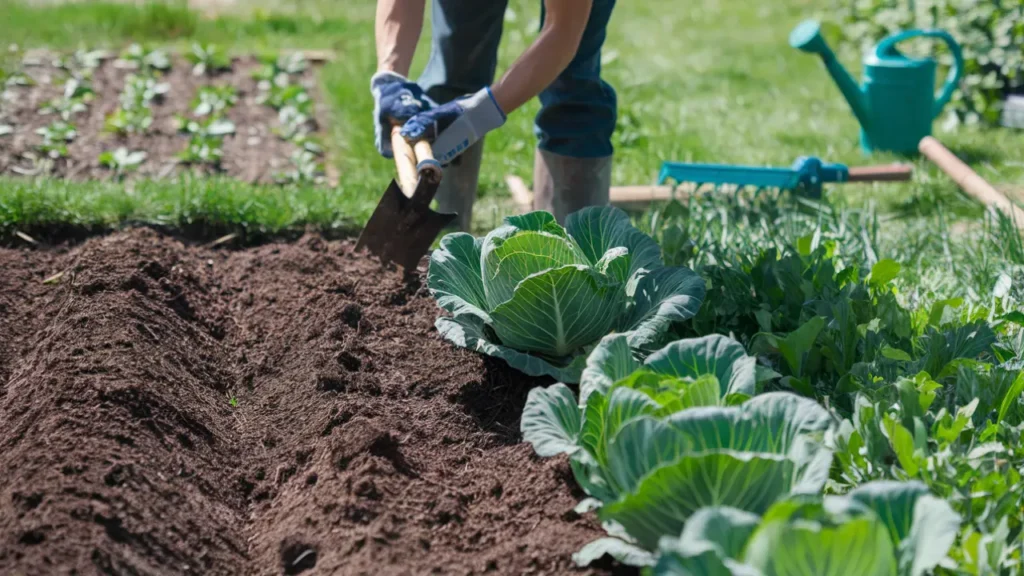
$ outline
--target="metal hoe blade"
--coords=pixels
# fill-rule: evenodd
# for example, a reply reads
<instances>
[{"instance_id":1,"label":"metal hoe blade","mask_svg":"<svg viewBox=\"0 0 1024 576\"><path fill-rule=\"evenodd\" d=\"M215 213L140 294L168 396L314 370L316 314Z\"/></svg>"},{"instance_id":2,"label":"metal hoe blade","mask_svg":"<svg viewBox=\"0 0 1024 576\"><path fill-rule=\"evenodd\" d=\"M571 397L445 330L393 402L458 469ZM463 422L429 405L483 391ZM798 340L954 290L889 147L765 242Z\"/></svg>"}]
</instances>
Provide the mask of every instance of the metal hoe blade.
<instances>
[{"instance_id":1,"label":"metal hoe blade","mask_svg":"<svg viewBox=\"0 0 1024 576\"><path fill-rule=\"evenodd\" d=\"M380 258L382 262L393 262L407 270L414 270L440 232L456 218L457 214L441 214L430 209L429 203L417 202L415 198L432 198L438 184L427 178L420 178L412 198L406 196L396 181L392 180L358 240L356 246L357 251L365 248Z\"/></svg>"}]
</instances>

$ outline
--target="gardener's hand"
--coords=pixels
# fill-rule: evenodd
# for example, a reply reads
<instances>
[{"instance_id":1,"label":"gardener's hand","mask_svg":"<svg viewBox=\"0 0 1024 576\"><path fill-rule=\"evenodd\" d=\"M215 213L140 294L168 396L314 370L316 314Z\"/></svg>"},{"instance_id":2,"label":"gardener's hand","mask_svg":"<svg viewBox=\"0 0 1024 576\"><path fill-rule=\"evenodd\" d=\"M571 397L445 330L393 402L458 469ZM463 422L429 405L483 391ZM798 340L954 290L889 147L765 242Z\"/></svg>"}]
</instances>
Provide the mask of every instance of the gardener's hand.
<instances>
[{"instance_id":1,"label":"gardener's hand","mask_svg":"<svg viewBox=\"0 0 1024 576\"><path fill-rule=\"evenodd\" d=\"M387 158L393 157L390 134L392 125L396 123L400 124L419 113L432 108L436 105L424 92L419 85L394 72L385 71L374 74L371 80L371 93L374 99L375 145L380 153Z\"/></svg>"},{"instance_id":2,"label":"gardener's hand","mask_svg":"<svg viewBox=\"0 0 1024 576\"><path fill-rule=\"evenodd\" d=\"M503 125L506 117L489 89L485 87L476 93L461 97L453 101L417 114L406 122L401 131L402 136L411 141L426 139L432 141L435 158L445 166L483 137L486 133Z\"/></svg>"}]
</instances>

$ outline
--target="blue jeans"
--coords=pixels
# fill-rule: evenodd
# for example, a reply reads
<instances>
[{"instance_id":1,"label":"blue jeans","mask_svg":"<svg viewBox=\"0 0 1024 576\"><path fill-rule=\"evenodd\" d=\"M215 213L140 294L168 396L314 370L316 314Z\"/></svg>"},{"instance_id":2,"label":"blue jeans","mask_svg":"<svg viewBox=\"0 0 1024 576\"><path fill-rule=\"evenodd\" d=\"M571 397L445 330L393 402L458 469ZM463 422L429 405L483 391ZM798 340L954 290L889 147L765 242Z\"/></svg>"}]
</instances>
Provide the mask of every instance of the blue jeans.
<instances>
[{"instance_id":1,"label":"blue jeans","mask_svg":"<svg viewBox=\"0 0 1024 576\"><path fill-rule=\"evenodd\" d=\"M568 66L549 87L539 94L541 108L535 119L534 129L540 149L566 156L584 158L610 156L613 150L611 139L617 119L617 103L615 90L600 78L600 53L615 0L594 0L592 11L576 55ZM507 0L433 0L432 26L433 32L431 55L418 82L435 101L442 103L478 90L493 83L496 72L498 46L501 38ZM541 26L544 20L544 8L541 0Z\"/></svg>"}]
</instances>

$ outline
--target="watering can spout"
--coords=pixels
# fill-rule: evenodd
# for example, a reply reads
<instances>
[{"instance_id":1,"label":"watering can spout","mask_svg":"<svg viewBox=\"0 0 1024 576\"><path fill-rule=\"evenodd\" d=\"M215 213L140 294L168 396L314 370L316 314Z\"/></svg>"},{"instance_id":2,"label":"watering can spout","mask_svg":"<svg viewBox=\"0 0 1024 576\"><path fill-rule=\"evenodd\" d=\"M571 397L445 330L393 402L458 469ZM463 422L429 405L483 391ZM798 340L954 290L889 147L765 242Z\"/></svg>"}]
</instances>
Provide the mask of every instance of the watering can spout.
<instances>
[{"instance_id":1,"label":"watering can spout","mask_svg":"<svg viewBox=\"0 0 1024 576\"><path fill-rule=\"evenodd\" d=\"M791 46L805 52L819 55L827 70L844 96L861 126L867 129L871 124L866 95L858 83L838 60L822 36L819 23L810 19L800 24L791 32L789 40Z\"/></svg>"}]
</instances>

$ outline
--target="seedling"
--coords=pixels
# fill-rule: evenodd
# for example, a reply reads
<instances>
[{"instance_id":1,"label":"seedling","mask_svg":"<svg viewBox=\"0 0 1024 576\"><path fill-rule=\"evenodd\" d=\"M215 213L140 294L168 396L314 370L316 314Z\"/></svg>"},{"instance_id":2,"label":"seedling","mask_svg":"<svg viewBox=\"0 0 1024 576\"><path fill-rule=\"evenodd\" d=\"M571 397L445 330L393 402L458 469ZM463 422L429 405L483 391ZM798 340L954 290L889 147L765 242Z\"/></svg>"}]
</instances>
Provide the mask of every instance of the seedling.
<instances>
[{"instance_id":1,"label":"seedling","mask_svg":"<svg viewBox=\"0 0 1024 576\"><path fill-rule=\"evenodd\" d=\"M148 107L152 101L162 98L169 91L170 85L167 83L159 83L152 78L133 74L126 77L124 89L120 97L121 106L126 109L142 107Z\"/></svg>"},{"instance_id":2,"label":"seedling","mask_svg":"<svg viewBox=\"0 0 1024 576\"><path fill-rule=\"evenodd\" d=\"M261 58L263 65L253 72L253 78L260 81L269 82L279 82L283 76L286 79L288 75L293 75L300 74L308 68L308 63L304 55L300 51L295 53L284 55L270 54L266 55Z\"/></svg>"},{"instance_id":3,"label":"seedling","mask_svg":"<svg viewBox=\"0 0 1024 576\"><path fill-rule=\"evenodd\" d=\"M223 155L222 147L222 142L219 138L194 135L190 140L186 149L179 153L178 157L180 161L186 164L205 164L215 166L219 166Z\"/></svg>"},{"instance_id":4,"label":"seedling","mask_svg":"<svg viewBox=\"0 0 1024 576\"><path fill-rule=\"evenodd\" d=\"M317 156L306 150L299 149L291 154L290 159L292 165L292 169L277 174L276 179L282 183L320 183L323 179L324 166L322 162L318 161Z\"/></svg>"},{"instance_id":5,"label":"seedling","mask_svg":"<svg viewBox=\"0 0 1024 576\"><path fill-rule=\"evenodd\" d=\"M235 132L235 127L234 123L227 119L215 117L211 117L201 120L192 120L180 115L176 117L177 130L184 132L203 138L219 138Z\"/></svg>"},{"instance_id":6,"label":"seedling","mask_svg":"<svg viewBox=\"0 0 1024 576\"><path fill-rule=\"evenodd\" d=\"M278 118L280 126L274 130L280 137L286 140L291 140L305 135L308 131L307 124L310 118L295 106L285 106L279 110Z\"/></svg>"},{"instance_id":7,"label":"seedling","mask_svg":"<svg viewBox=\"0 0 1024 576\"><path fill-rule=\"evenodd\" d=\"M193 43L190 53L186 55L187 59L193 64L193 75L200 76L207 74L213 75L217 72L231 69L231 59L223 50L214 45L202 45L198 43Z\"/></svg>"},{"instance_id":8,"label":"seedling","mask_svg":"<svg viewBox=\"0 0 1024 576\"><path fill-rule=\"evenodd\" d=\"M229 85L222 86L204 86L200 88L192 103L193 109L193 113L197 116L217 115L236 104L237 100L236 92L234 87Z\"/></svg>"},{"instance_id":9,"label":"seedling","mask_svg":"<svg viewBox=\"0 0 1024 576\"><path fill-rule=\"evenodd\" d=\"M36 134L43 136L43 141L37 148L47 156L52 159L62 158L68 156L67 144L75 139L77 132L74 125L63 121L55 121L49 125L36 130Z\"/></svg>"},{"instance_id":10,"label":"seedling","mask_svg":"<svg viewBox=\"0 0 1024 576\"><path fill-rule=\"evenodd\" d=\"M63 96L46 103L39 111L40 115L57 114L67 122L73 116L87 110L87 103L93 99L94 93L88 82L74 78L69 78L66 82Z\"/></svg>"},{"instance_id":11,"label":"seedling","mask_svg":"<svg viewBox=\"0 0 1024 576\"><path fill-rule=\"evenodd\" d=\"M60 68L65 70L73 76L83 78L88 78L92 76L92 72L99 67L106 55L105 51L99 50L92 50L78 49L72 55L65 57L59 57L53 61L54 67Z\"/></svg>"},{"instance_id":12,"label":"seedling","mask_svg":"<svg viewBox=\"0 0 1024 576\"><path fill-rule=\"evenodd\" d=\"M114 133L123 136L129 134L140 134L146 132L151 125L153 120L150 108L138 108L132 109L118 108L106 118L104 129L108 132Z\"/></svg>"},{"instance_id":13,"label":"seedling","mask_svg":"<svg viewBox=\"0 0 1024 576\"><path fill-rule=\"evenodd\" d=\"M305 88L300 85L294 84L287 84L282 86L277 84L273 84L260 97L261 102L277 110L279 110L287 106L291 106L303 113L308 113L311 104L311 100Z\"/></svg>"},{"instance_id":14,"label":"seedling","mask_svg":"<svg viewBox=\"0 0 1024 576\"><path fill-rule=\"evenodd\" d=\"M112 152L108 151L100 154L99 159L100 164L105 167L114 170L115 174L118 178L122 177L125 173L137 169L147 157L146 151L129 151L124 147L120 147Z\"/></svg>"},{"instance_id":15,"label":"seedling","mask_svg":"<svg viewBox=\"0 0 1024 576\"><path fill-rule=\"evenodd\" d=\"M171 65L170 59L166 52L158 49L149 50L136 43L128 47L121 55L117 65L121 67L131 68L146 72L155 70L164 71L170 69Z\"/></svg>"},{"instance_id":16,"label":"seedling","mask_svg":"<svg viewBox=\"0 0 1024 576\"><path fill-rule=\"evenodd\" d=\"M0 124L0 137L9 135L13 134L14 130L13 126L5 124Z\"/></svg>"}]
</instances>

